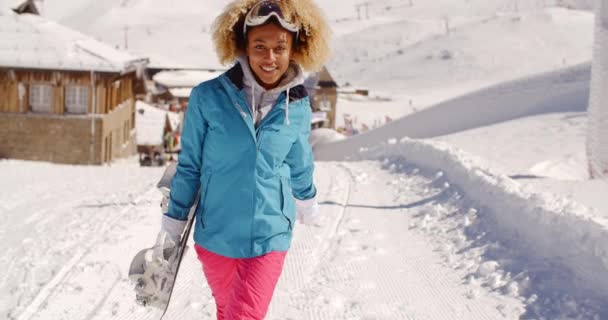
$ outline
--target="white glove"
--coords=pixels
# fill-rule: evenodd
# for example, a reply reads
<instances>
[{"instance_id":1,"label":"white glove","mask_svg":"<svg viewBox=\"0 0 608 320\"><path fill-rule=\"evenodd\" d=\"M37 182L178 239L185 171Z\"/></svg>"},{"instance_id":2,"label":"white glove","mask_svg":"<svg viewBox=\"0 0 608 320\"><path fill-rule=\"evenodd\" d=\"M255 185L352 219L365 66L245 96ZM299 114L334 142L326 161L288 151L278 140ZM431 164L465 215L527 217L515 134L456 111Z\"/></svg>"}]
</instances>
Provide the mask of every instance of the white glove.
<instances>
[{"instance_id":1,"label":"white glove","mask_svg":"<svg viewBox=\"0 0 608 320\"><path fill-rule=\"evenodd\" d=\"M316 197L307 200L303 200L295 199L296 209L296 219L305 225L311 226L314 225L319 225L320 219L319 210L319 206L317 202Z\"/></svg>"},{"instance_id":2,"label":"white glove","mask_svg":"<svg viewBox=\"0 0 608 320\"><path fill-rule=\"evenodd\" d=\"M176 245L178 245L180 241L183 232L187 223L187 220L178 220L170 217L163 213L161 224L161 230L159 234L159 238L156 240L160 239L161 233L166 233L167 237Z\"/></svg>"}]
</instances>

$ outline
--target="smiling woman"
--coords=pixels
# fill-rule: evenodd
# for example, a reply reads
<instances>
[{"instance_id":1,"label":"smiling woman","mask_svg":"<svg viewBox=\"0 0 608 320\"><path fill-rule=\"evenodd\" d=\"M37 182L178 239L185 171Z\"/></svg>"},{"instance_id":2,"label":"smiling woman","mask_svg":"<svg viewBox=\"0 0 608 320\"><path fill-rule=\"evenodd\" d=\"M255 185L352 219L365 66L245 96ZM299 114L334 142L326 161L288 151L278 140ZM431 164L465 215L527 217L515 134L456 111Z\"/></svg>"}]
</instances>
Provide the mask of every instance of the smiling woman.
<instances>
[{"instance_id":1,"label":"smiling woman","mask_svg":"<svg viewBox=\"0 0 608 320\"><path fill-rule=\"evenodd\" d=\"M314 160L308 140L311 126L311 105L304 85L304 69L311 71L320 69L328 57L328 28L321 12L311 0L276 1L237 0L230 3L214 23L214 41L221 62L235 65L219 77L203 83L192 90L182 132L182 149L166 206L157 245L171 251L179 241L191 207L196 204L194 236L196 251L216 303L218 319L264 319L289 248L296 219L308 226L318 224L319 220L315 185L313 180ZM138 297L153 300L164 294L139 290Z\"/></svg>"},{"instance_id":2,"label":"smiling woman","mask_svg":"<svg viewBox=\"0 0 608 320\"><path fill-rule=\"evenodd\" d=\"M248 38L246 50L246 55L251 68L257 81L266 89L274 89L279 83L280 79L287 70L291 59L293 40L292 36L290 32L274 24L267 24L252 29L248 34Z\"/></svg>"}]
</instances>

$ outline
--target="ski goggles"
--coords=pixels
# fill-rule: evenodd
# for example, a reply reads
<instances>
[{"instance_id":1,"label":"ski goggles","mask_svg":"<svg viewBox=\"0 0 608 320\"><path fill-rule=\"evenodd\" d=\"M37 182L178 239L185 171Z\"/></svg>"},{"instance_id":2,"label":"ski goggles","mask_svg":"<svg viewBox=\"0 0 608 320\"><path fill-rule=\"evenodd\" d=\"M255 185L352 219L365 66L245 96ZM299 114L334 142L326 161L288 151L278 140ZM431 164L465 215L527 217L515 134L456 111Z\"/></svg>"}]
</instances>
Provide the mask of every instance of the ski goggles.
<instances>
[{"instance_id":1,"label":"ski goggles","mask_svg":"<svg viewBox=\"0 0 608 320\"><path fill-rule=\"evenodd\" d=\"M263 0L254 5L249 11L245 19L243 27L243 34L245 35L247 31L247 27L256 27L265 24L270 18L274 17L282 27L290 32L298 34L300 29L298 25L287 20L284 15L281 7L282 3L278 0Z\"/></svg>"}]
</instances>

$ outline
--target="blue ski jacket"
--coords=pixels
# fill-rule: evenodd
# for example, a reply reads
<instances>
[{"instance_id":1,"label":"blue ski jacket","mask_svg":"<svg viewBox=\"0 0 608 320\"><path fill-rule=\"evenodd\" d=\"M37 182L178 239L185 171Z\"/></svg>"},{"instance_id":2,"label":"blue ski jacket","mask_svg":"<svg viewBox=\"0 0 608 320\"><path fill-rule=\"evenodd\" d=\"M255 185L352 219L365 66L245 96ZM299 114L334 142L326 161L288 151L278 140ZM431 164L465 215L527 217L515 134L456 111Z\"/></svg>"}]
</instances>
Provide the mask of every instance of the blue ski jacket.
<instances>
[{"instance_id":1,"label":"blue ski jacket","mask_svg":"<svg viewBox=\"0 0 608 320\"><path fill-rule=\"evenodd\" d=\"M313 181L313 156L308 140L310 132L311 108L306 89L301 84L280 94L272 108L255 129L251 112L244 97L242 68L238 64L218 77L201 84L192 90L183 126L181 141L182 148L179 158L176 173L171 183L169 207L167 215L174 219L185 220L200 188L201 193L195 216L194 239L197 244L219 255L234 258L247 258L259 256L272 251L285 251L289 248L295 221L295 208L294 197L301 200L311 199L317 194ZM289 91L288 111L285 100Z\"/></svg>"}]
</instances>

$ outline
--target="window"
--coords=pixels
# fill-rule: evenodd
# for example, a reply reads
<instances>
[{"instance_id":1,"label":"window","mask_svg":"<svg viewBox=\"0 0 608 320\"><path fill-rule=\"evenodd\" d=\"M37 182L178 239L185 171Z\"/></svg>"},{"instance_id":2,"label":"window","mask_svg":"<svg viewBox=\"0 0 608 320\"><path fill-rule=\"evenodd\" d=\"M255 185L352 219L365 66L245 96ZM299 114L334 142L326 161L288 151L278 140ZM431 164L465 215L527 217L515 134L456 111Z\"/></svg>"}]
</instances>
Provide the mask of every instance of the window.
<instances>
[{"instance_id":1,"label":"window","mask_svg":"<svg viewBox=\"0 0 608 320\"><path fill-rule=\"evenodd\" d=\"M51 111L52 100L53 96L52 91L53 87L49 84L33 84L30 86L29 99L32 112L45 113L50 113Z\"/></svg>"},{"instance_id":2,"label":"window","mask_svg":"<svg viewBox=\"0 0 608 320\"><path fill-rule=\"evenodd\" d=\"M73 114L86 114L88 110L89 92L89 86L73 85L68 85L65 90L65 96L66 112Z\"/></svg>"}]
</instances>

